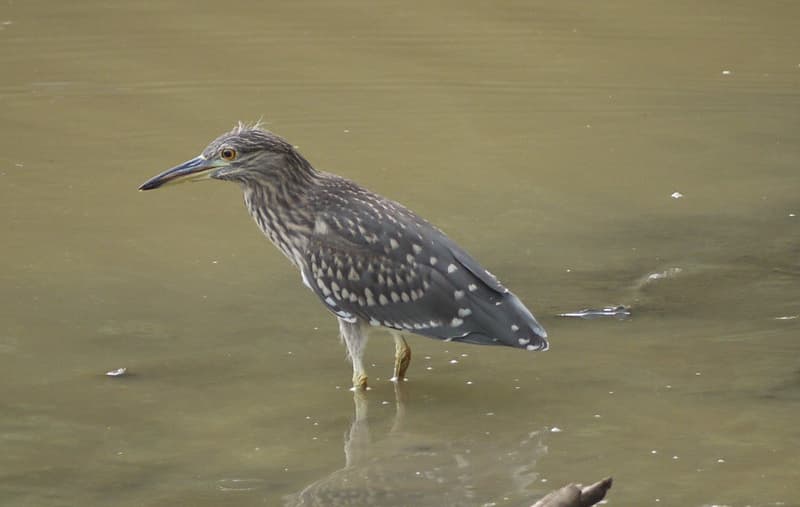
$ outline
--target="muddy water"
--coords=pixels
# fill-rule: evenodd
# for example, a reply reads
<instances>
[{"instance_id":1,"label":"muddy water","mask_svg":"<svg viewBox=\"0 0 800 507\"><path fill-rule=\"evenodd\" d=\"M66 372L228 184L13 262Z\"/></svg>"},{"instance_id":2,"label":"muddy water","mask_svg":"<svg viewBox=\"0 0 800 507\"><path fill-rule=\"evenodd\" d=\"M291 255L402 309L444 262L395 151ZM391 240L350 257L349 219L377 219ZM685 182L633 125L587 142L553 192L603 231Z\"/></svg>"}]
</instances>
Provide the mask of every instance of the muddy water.
<instances>
[{"instance_id":1,"label":"muddy water","mask_svg":"<svg viewBox=\"0 0 800 507\"><path fill-rule=\"evenodd\" d=\"M616 477L611 501L618 505L793 505L800 494L799 242L800 66L799 8L792 3L458 2L421 7L399 2L200 3L7 2L0 9L0 227L0 504L29 506L58 505L525 505L561 483ZM447 231L529 303L551 334L552 350L541 355L413 339L414 360L401 393L388 382L393 351L389 336L375 335L367 352L374 388L361 400L347 390L350 374L333 320L301 285L298 276L248 220L237 188L217 182L138 193L135 188L148 177L199 152L206 142L238 120L260 118L299 147L319 167L346 175L417 210ZM631 306L630 319L559 319L555 314L619 304ZM107 378L105 371L127 367L126 377Z\"/></svg>"}]
</instances>

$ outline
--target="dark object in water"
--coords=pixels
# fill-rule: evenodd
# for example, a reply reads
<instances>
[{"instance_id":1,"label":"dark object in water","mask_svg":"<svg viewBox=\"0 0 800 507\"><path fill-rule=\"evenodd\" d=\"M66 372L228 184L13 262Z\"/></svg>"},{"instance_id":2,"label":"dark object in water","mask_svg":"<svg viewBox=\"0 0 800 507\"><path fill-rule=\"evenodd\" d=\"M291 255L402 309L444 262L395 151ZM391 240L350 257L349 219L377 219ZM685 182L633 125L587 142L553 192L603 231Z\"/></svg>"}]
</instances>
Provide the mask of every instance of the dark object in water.
<instances>
[{"instance_id":1,"label":"dark object in water","mask_svg":"<svg viewBox=\"0 0 800 507\"><path fill-rule=\"evenodd\" d=\"M585 319L592 319L604 317L613 317L622 320L629 318L631 315L630 307L623 305L616 306L611 306L600 309L596 309L586 308L578 311L558 314L561 317L575 317Z\"/></svg>"},{"instance_id":2,"label":"dark object in water","mask_svg":"<svg viewBox=\"0 0 800 507\"><path fill-rule=\"evenodd\" d=\"M550 493L533 505L532 507L590 507L595 505L603 499L613 483L613 479L609 477L590 485L582 488L579 485L571 484Z\"/></svg>"}]
</instances>

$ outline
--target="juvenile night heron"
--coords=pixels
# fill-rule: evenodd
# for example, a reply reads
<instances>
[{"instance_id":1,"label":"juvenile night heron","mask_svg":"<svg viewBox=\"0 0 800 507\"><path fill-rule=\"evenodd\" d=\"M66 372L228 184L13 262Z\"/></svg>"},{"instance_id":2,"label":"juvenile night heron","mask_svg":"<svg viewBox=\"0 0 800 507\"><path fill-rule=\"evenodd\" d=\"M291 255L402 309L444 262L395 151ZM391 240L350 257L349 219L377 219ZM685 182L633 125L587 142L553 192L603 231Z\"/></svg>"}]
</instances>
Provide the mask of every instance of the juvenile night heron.
<instances>
[{"instance_id":1,"label":"juvenile night heron","mask_svg":"<svg viewBox=\"0 0 800 507\"><path fill-rule=\"evenodd\" d=\"M530 351L547 350L546 332L520 300L439 229L401 205L334 174L316 170L291 144L273 133L241 123L212 142L197 156L142 183L140 190L151 190L168 184L212 178L240 183L247 207L260 229L301 272L302 280L336 316L353 368L353 386L365 389L368 380L362 360L370 327L388 328L395 339L394 380L403 380L412 354L402 333L412 333L448 341L516 347Z\"/></svg>"}]
</instances>

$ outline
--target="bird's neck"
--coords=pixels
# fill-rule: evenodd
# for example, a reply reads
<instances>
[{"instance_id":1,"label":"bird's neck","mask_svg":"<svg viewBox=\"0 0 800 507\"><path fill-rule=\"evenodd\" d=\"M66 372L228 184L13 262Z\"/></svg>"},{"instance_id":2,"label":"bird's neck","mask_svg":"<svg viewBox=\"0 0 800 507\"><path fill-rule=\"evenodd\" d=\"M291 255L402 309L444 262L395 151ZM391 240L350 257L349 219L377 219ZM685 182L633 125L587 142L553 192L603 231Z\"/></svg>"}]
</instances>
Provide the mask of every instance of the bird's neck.
<instances>
[{"instance_id":1,"label":"bird's neck","mask_svg":"<svg viewBox=\"0 0 800 507\"><path fill-rule=\"evenodd\" d=\"M300 267L302 263L302 253L305 249L307 240L314 226L310 205L313 194L321 175L309 165L268 182L249 182L243 185L245 203L251 215L260 229L295 266Z\"/></svg>"}]
</instances>

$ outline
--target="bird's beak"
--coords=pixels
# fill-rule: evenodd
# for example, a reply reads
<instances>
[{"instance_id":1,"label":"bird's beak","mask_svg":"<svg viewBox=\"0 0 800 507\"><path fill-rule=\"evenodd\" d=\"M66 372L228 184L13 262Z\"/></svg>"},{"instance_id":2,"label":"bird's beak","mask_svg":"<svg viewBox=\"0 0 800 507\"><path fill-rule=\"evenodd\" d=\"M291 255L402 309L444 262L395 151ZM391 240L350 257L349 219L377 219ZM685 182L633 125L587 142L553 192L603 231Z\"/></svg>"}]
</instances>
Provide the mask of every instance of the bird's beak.
<instances>
[{"instance_id":1,"label":"bird's beak","mask_svg":"<svg viewBox=\"0 0 800 507\"><path fill-rule=\"evenodd\" d=\"M148 190L158 188L170 184L174 184L191 181L199 181L211 178L214 174L216 170L227 165L222 161L208 160L201 155L159 174L148 180L139 187L139 190Z\"/></svg>"}]
</instances>

